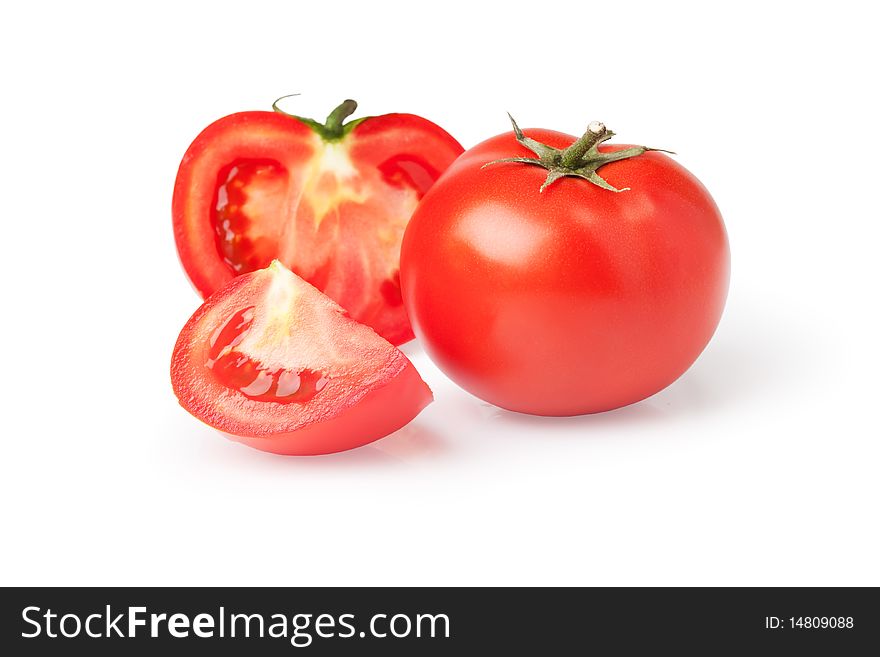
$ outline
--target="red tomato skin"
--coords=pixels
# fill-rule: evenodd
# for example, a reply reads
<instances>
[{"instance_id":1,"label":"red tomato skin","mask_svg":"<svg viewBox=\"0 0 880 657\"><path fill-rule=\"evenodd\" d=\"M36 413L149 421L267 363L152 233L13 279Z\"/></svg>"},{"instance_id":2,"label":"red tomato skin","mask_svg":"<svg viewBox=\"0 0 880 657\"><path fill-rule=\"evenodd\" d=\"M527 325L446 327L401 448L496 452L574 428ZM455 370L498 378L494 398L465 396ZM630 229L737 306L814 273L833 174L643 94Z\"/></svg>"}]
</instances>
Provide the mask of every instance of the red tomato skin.
<instances>
[{"instance_id":1,"label":"red tomato skin","mask_svg":"<svg viewBox=\"0 0 880 657\"><path fill-rule=\"evenodd\" d=\"M403 371L396 376L391 384L376 389L370 392L355 405L330 420L306 426L295 431L262 436L225 434L231 439L259 450L283 455L312 456L338 452L364 446L388 435L401 428L433 400L432 394L412 364L408 362ZM397 409L406 409L402 413Z\"/></svg>"},{"instance_id":2,"label":"red tomato skin","mask_svg":"<svg viewBox=\"0 0 880 657\"><path fill-rule=\"evenodd\" d=\"M308 456L334 453L356 448L375 441L405 426L433 400L432 392L403 353L396 349L391 363L385 363L385 377L364 395L344 404L335 404L328 399L326 391L318 393L308 409L303 410L304 421L290 419L290 410L301 411L295 405L251 401L220 384L205 366L208 343L217 326L205 326L204 319L232 298L236 298L236 305L229 308L228 315L237 308L252 305L248 300L258 298L261 290L253 281L266 273L264 269L235 277L205 301L186 323L179 336L171 359L171 380L173 389L182 407L195 417L223 433L229 438L259 450L283 455ZM352 326L358 331L373 332L343 315L336 321ZM351 387L350 382L340 381L341 388ZM292 424L297 427L293 430L283 430ZM336 384L331 382L325 390L332 389Z\"/></svg>"},{"instance_id":3,"label":"red tomato skin","mask_svg":"<svg viewBox=\"0 0 880 657\"><path fill-rule=\"evenodd\" d=\"M720 319L728 289L730 260L727 236L719 210L703 185L680 164L656 151L601 167L600 173L612 186L631 189L616 194L577 178L565 177L539 193L547 172L539 166L504 163L481 168L487 161L531 154L508 133L490 139L465 152L428 192L407 227L402 247L401 280L404 302L416 334L435 363L451 378L474 395L505 409L537 415L564 416L600 412L634 403L664 389L688 369L708 343ZM570 145L575 137L548 130L525 130L528 136L559 149ZM627 145L615 145L601 150L623 149Z\"/></svg>"},{"instance_id":4,"label":"red tomato skin","mask_svg":"<svg viewBox=\"0 0 880 657\"><path fill-rule=\"evenodd\" d=\"M247 111L226 116L211 124L197 136L182 159L174 186L172 212L175 241L182 265L195 289L205 299L237 275L218 250L214 215L219 172L232 163L239 161L273 161L291 173L288 195L292 199L300 198L301 188L297 173L309 159L315 156L315 133L311 128L294 117L268 111ZM342 140L349 145L353 164L360 169L381 169L384 164L398 156L418 159L420 169L417 175L400 183L411 186L420 198L441 173L463 150L460 144L442 128L424 118L411 114L394 113L365 118ZM324 269L310 273L299 270L295 258L286 265L320 288L348 309L354 318L370 326L396 346L414 338L394 277L383 284L377 281L374 289L363 280L363 273L354 269L346 276L336 276L337 294L325 289ZM366 240L350 239L341 252L337 266L343 269L360 259L350 254L364 247ZM344 293L362 287L364 309L350 307ZM281 204L286 212L292 206ZM380 221L375 229L383 229Z\"/></svg>"}]
</instances>

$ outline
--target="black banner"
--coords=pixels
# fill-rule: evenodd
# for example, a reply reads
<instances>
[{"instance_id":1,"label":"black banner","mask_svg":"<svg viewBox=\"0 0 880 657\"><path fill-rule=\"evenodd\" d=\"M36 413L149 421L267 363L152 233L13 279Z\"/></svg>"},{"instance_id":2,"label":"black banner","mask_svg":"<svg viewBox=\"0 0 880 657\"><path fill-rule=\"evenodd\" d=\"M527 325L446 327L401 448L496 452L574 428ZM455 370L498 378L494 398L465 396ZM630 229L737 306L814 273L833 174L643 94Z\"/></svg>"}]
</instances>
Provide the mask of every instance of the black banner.
<instances>
[{"instance_id":1,"label":"black banner","mask_svg":"<svg viewBox=\"0 0 880 657\"><path fill-rule=\"evenodd\" d=\"M491 589L433 588L212 588L190 589L158 588L8 588L2 590L2 653L8 655L60 655L75 650L91 655L119 655L146 650L167 655L220 654L286 654L341 655L379 652L386 655L451 655L461 650L488 649L494 654L586 654L599 649L605 654L716 654L721 650L747 650L753 653L848 655L879 647L880 604L876 589L812 588L672 588L580 589L514 588Z\"/></svg>"}]
</instances>

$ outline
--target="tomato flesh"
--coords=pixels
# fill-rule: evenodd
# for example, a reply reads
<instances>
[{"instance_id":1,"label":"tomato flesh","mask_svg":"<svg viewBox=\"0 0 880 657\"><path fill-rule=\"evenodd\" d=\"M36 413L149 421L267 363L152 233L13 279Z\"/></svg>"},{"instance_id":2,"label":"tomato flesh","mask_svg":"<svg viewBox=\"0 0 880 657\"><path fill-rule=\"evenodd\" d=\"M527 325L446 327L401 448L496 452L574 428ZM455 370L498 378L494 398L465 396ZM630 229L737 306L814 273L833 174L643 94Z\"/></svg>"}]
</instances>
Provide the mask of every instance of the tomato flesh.
<instances>
[{"instance_id":1,"label":"tomato flesh","mask_svg":"<svg viewBox=\"0 0 880 657\"><path fill-rule=\"evenodd\" d=\"M414 156L402 154L391 157L380 164L378 168L382 175L384 181L390 185L398 187L409 187L416 191L417 198L421 199L439 176L441 172L422 159Z\"/></svg>"},{"instance_id":2,"label":"tomato flesh","mask_svg":"<svg viewBox=\"0 0 880 657\"><path fill-rule=\"evenodd\" d=\"M212 337L206 365L224 386L237 390L249 399L276 403L307 402L326 386L329 379L325 373L307 368L290 369L282 368L266 369L259 361L236 349L250 328L254 318L255 306L250 306L237 312L214 332Z\"/></svg>"},{"instance_id":3,"label":"tomato flesh","mask_svg":"<svg viewBox=\"0 0 880 657\"><path fill-rule=\"evenodd\" d=\"M223 168L218 178L214 216L214 225L217 236L217 246L225 261L237 275L267 267L275 257L278 241L283 228L284 196L288 186L288 172L279 162L267 160L238 161Z\"/></svg>"},{"instance_id":4,"label":"tomato flesh","mask_svg":"<svg viewBox=\"0 0 880 657\"><path fill-rule=\"evenodd\" d=\"M339 303L357 320L370 326L395 345L413 338L402 300L399 283L399 254L404 230L421 197L462 150L460 145L439 127L414 115L393 114L366 119L341 138L327 141L297 119L272 112L246 112L229 116L212 124L193 142L183 159L175 187L173 211L178 250L187 273L203 296L208 296L233 277L267 267L275 258Z\"/></svg>"},{"instance_id":5,"label":"tomato flesh","mask_svg":"<svg viewBox=\"0 0 880 657\"><path fill-rule=\"evenodd\" d=\"M172 358L172 383L181 405L202 421L258 449L285 454L321 454L349 449L376 440L408 423L431 399L431 393L404 354L367 327L347 318L342 308L275 260L268 268L240 275L206 301L183 328Z\"/></svg>"}]
</instances>

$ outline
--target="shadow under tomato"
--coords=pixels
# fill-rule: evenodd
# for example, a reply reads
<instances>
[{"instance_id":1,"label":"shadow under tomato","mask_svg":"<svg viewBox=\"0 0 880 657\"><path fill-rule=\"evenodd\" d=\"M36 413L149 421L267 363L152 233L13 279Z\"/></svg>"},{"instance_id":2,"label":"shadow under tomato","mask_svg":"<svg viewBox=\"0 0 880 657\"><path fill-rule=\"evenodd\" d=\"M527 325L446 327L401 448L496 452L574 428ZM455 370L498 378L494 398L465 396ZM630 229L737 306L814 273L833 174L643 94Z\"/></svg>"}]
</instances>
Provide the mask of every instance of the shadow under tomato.
<instances>
[{"instance_id":1,"label":"shadow under tomato","mask_svg":"<svg viewBox=\"0 0 880 657\"><path fill-rule=\"evenodd\" d=\"M554 431L563 427L577 427L590 430L601 430L636 425L649 425L698 414L723 414L734 409L738 411L796 389L809 375L812 370L823 367L821 341L804 333L802 326L795 330L786 329L784 322L762 322L760 328L743 324L723 327L694 365L669 387L644 400L628 406L601 413L568 417L545 417L522 414L483 404L488 410L485 414L490 420L535 430Z\"/></svg>"},{"instance_id":2,"label":"shadow under tomato","mask_svg":"<svg viewBox=\"0 0 880 657\"><path fill-rule=\"evenodd\" d=\"M538 434L542 431L561 431L572 427L599 429L615 426L658 422L667 414L663 409L644 402L640 402L629 406L600 413L561 417L530 415L507 410L486 405L488 410L487 414L491 421L526 428Z\"/></svg>"},{"instance_id":3,"label":"shadow under tomato","mask_svg":"<svg viewBox=\"0 0 880 657\"><path fill-rule=\"evenodd\" d=\"M448 445L441 435L429 427L415 421L379 440L354 449L330 454L309 456L286 456L261 451L236 442L235 437L219 432L214 432L236 444L232 447L235 458L240 459L245 457L258 462L267 463L286 468L297 467L340 469L370 467L404 464L429 456L445 452Z\"/></svg>"},{"instance_id":4,"label":"shadow under tomato","mask_svg":"<svg viewBox=\"0 0 880 657\"><path fill-rule=\"evenodd\" d=\"M385 438L370 445L376 450L402 461L409 461L429 457L434 457L448 453L450 446L447 440L438 431L416 420Z\"/></svg>"},{"instance_id":5,"label":"shadow under tomato","mask_svg":"<svg viewBox=\"0 0 880 657\"><path fill-rule=\"evenodd\" d=\"M785 317L756 324L742 324L724 327L690 370L669 387L646 401L668 405L677 413L714 413L745 409L754 404L777 401L801 388L814 374L827 366L827 353L822 336L810 333L802 326L786 326Z\"/></svg>"}]
</instances>

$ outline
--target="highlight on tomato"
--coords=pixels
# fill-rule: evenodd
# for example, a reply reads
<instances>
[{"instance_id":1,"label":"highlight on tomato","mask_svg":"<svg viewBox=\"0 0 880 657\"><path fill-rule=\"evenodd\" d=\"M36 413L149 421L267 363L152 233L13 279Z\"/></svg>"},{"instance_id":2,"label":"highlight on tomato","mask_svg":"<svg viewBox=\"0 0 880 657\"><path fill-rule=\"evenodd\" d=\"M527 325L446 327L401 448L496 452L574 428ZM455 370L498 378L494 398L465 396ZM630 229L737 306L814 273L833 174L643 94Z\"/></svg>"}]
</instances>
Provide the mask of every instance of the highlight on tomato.
<instances>
[{"instance_id":1,"label":"highlight on tomato","mask_svg":"<svg viewBox=\"0 0 880 657\"><path fill-rule=\"evenodd\" d=\"M182 158L174 189L172 209L176 245L186 273L204 299L238 275L264 268L276 259L342 305L354 319L366 324L392 343L401 345L413 336L401 299L399 280L399 255L403 232L417 204L438 177L464 149L442 127L413 114L393 113L344 122L356 110L357 102L348 99L331 112L324 123L284 113L273 103L273 111L249 111L232 114L216 121L198 135Z\"/></svg>"},{"instance_id":2,"label":"highlight on tomato","mask_svg":"<svg viewBox=\"0 0 880 657\"><path fill-rule=\"evenodd\" d=\"M605 144L614 134L595 121L581 138L545 129L520 130L512 119L513 131L491 138L464 152L426 194L406 229L401 256L401 279L404 301L416 334L435 363L458 384L480 398L506 409L540 415L572 415L605 411L639 401L665 388L686 371L706 346L719 323L728 290L730 250L722 217L709 193L696 177L661 151L638 146Z\"/></svg>"},{"instance_id":3,"label":"highlight on tomato","mask_svg":"<svg viewBox=\"0 0 880 657\"><path fill-rule=\"evenodd\" d=\"M284 267L277 259L267 267L234 278L208 298L183 327L174 349L171 366L172 387L181 405L198 419L256 449L287 455L314 455L342 451L370 443L406 425L432 400L431 392L406 356L372 329L349 318L339 305Z\"/></svg>"}]
</instances>

